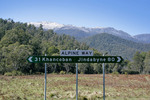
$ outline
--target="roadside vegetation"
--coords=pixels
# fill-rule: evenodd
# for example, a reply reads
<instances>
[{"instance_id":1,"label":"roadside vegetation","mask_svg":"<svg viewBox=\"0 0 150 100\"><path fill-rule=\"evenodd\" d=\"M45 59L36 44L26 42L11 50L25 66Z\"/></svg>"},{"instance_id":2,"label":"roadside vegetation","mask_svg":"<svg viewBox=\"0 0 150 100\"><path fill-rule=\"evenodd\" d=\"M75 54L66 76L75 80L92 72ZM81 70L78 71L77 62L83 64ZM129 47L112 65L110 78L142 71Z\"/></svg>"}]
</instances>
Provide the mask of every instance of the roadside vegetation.
<instances>
[{"instance_id":1,"label":"roadside vegetation","mask_svg":"<svg viewBox=\"0 0 150 100\"><path fill-rule=\"evenodd\" d=\"M150 75L124 75L110 74L106 74L106 100L149 100L150 96ZM0 76L0 100L40 100L44 99L44 75L30 75L26 76ZM74 74L70 75L70 74L61 75L57 74L49 74L47 77L47 99L50 100L75 100L76 98L76 75ZM79 89L79 100L103 100L103 76L100 74L91 74L87 75L83 74L79 74L78 91Z\"/></svg>"}]
</instances>

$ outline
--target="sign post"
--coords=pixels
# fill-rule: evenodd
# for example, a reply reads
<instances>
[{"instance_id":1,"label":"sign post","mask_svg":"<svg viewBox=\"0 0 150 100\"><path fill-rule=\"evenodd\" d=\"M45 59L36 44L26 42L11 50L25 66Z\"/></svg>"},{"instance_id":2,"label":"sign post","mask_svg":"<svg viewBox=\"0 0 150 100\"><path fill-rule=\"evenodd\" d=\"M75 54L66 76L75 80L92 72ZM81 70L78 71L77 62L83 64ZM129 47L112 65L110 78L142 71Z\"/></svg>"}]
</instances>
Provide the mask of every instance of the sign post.
<instances>
[{"instance_id":1,"label":"sign post","mask_svg":"<svg viewBox=\"0 0 150 100\"><path fill-rule=\"evenodd\" d=\"M105 63L103 63L103 100L105 100ZM105 56L105 54L102 55ZM107 54L107 53L106 52L106 54Z\"/></svg>"},{"instance_id":2,"label":"sign post","mask_svg":"<svg viewBox=\"0 0 150 100\"><path fill-rule=\"evenodd\" d=\"M76 63L76 100L78 100L78 63Z\"/></svg>"},{"instance_id":3,"label":"sign post","mask_svg":"<svg viewBox=\"0 0 150 100\"><path fill-rule=\"evenodd\" d=\"M103 63L103 100L105 100L105 63Z\"/></svg>"},{"instance_id":4,"label":"sign post","mask_svg":"<svg viewBox=\"0 0 150 100\"><path fill-rule=\"evenodd\" d=\"M45 82L44 95L44 100L46 100L46 92L47 80L47 66L45 62ZM46 54L45 55L46 57Z\"/></svg>"},{"instance_id":5,"label":"sign post","mask_svg":"<svg viewBox=\"0 0 150 100\"><path fill-rule=\"evenodd\" d=\"M78 100L78 63L76 63L76 100ZM77 48L76 51L77 53ZM78 54L79 54L79 53L78 52ZM80 53L80 55L81 55L81 54Z\"/></svg>"},{"instance_id":6,"label":"sign post","mask_svg":"<svg viewBox=\"0 0 150 100\"><path fill-rule=\"evenodd\" d=\"M46 100L46 86L47 76L46 63L76 63L76 100L78 100L78 63L103 63L103 96L103 100L105 100L105 65L104 63L120 63L124 60L123 59L121 56L105 56L105 54L102 55L104 56L93 56L93 51L91 50L61 50L60 55L61 56L46 56L46 53L45 56L29 56L27 59L28 62L31 63L45 63L45 83L44 96L44 100Z\"/></svg>"}]
</instances>

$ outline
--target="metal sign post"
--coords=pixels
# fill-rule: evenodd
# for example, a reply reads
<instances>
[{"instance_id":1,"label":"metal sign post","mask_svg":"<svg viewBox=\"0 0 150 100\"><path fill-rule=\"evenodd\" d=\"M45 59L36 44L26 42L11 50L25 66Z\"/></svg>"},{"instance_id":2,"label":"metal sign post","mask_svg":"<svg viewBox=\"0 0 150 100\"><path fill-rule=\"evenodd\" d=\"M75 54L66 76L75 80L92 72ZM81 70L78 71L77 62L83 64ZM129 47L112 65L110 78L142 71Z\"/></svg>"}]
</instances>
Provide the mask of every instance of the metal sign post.
<instances>
[{"instance_id":1,"label":"metal sign post","mask_svg":"<svg viewBox=\"0 0 150 100\"><path fill-rule=\"evenodd\" d=\"M105 100L105 63L103 63L103 100ZM122 61L121 60L121 58L117 59L120 60L118 62ZM104 57L107 53L104 53L106 54L103 54Z\"/></svg>"},{"instance_id":2,"label":"metal sign post","mask_svg":"<svg viewBox=\"0 0 150 100\"><path fill-rule=\"evenodd\" d=\"M45 82L44 95L44 100L46 100L46 92L47 80L47 67L45 62ZM46 54L45 55L46 57Z\"/></svg>"},{"instance_id":3,"label":"metal sign post","mask_svg":"<svg viewBox=\"0 0 150 100\"><path fill-rule=\"evenodd\" d=\"M78 100L78 63L76 63L76 100ZM78 49L74 50L77 51L77 50ZM78 54L78 53L77 52L77 54ZM82 54L82 53L81 52L81 54Z\"/></svg>"},{"instance_id":4,"label":"metal sign post","mask_svg":"<svg viewBox=\"0 0 150 100\"><path fill-rule=\"evenodd\" d=\"M78 63L76 63L76 100L78 100Z\"/></svg>"},{"instance_id":5,"label":"metal sign post","mask_svg":"<svg viewBox=\"0 0 150 100\"><path fill-rule=\"evenodd\" d=\"M103 100L105 100L105 64L103 62Z\"/></svg>"}]
</instances>

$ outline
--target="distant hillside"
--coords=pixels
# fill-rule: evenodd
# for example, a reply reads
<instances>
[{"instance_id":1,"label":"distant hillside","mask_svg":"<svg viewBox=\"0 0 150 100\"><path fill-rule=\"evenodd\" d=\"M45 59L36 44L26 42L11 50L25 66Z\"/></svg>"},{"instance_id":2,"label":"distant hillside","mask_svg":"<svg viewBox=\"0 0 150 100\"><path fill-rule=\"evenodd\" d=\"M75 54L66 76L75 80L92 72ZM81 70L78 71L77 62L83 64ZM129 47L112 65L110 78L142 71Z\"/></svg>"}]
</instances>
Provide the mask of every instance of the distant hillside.
<instances>
[{"instance_id":1,"label":"distant hillside","mask_svg":"<svg viewBox=\"0 0 150 100\"><path fill-rule=\"evenodd\" d=\"M32 24L36 26L37 27L39 27L41 23L42 26L43 24L43 28L46 29L53 29L54 31L55 32L59 34L66 34L72 36L73 36L77 39L79 40L84 38L87 37L92 36L96 34L106 33L114 35L120 37L124 39L135 41L138 41L132 37L132 36L125 32L121 30L118 30L112 27L100 27L92 28L88 27L90 28L84 27L79 27L71 25L57 24L59 23L51 22L31 22L27 24Z\"/></svg>"},{"instance_id":2,"label":"distant hillside","mask_svg":"<svg viewBox=\"0 0 150 100\"><path fill-rule=\"evenodd\" d=\"M70 25L66 26L68 25L65 26L60 28L55 28L54 31L59 34L66 34L74 37L79 40L85 37L88 37L92 35L92 34L89 33L89 31L84 29L85 28L80 28L72 26L68 26Z\"/></svg>"},{"instance_id":3,"label":"distant hillside","mask_svg":"<svg viewBox=\"0 0 150 100\"><path fill-rule=\"evenodd\" d=\"M79 40L86 37L92 36L97 34L106 33L111 34L115 36L121 37L121 38L129 40L132 40L137 41L135 40L134 39L134 38L127 33L120 30L117 30L111 27L101 28L89 28L81 27L69 26L65 26L54 30L55 32L60 34L64 33L75 37L75 38Z\"/></svg>"},{"instance_id":4,"label":"distant hillside","mask_svg":"<svg viewBox=\"0 0 150 100\"><path fill-rule=\"evenodd\" d=\"M95 48L100 51L105 52L107 51L110 55L116 55L121 56L125 59L130 59L131 61L131 59L137 50L138 51L149 51L150 49L150 44L146 44L138 43L132 41L126 40L110 34L102 33L104 34L98 34L84 39L81 41L87 43L87 45L91 45L89 46Z\"/></svg>"},{"instance_id":5,"label":"distant hillside","mask_svg":"<svg viewBox=\"0 0 150 100\"><path fill-rule=\"evenodd\" d=\"M84 27L79 27L71 25L57 24L59 23L51 22L46 22L42 21L44 22L30 22L27 24L32 24L36 26L37 27L39 27L41 23L42 26L43 24L43 28L47 30L50 29L55 30L53 31L59 34L66 34L72 36L73 36L78 40L80 40L84 38L98 34L105 33L111 34L115 36L119 37L123 39L130 40L134 42L141 43L150 43L150 39L144 39L148 37L145 37L145 35L135 36L134 37L129 34L128 33L121 30L118 30L112 27L98 27L94 28L88 27L90 28Z\"/></svg>"},{"instance_id":6,"label":"distant hillside","mask_svg":"<svg viewBox=\"0 0 150 100\"><path fill-rule=\"evenodd\" d=\"M150 34L139 34L141 35L137 35L133 37L136 38L138 40L143 42L144 43L150 43Z\"/></svg>"}]
</instances>

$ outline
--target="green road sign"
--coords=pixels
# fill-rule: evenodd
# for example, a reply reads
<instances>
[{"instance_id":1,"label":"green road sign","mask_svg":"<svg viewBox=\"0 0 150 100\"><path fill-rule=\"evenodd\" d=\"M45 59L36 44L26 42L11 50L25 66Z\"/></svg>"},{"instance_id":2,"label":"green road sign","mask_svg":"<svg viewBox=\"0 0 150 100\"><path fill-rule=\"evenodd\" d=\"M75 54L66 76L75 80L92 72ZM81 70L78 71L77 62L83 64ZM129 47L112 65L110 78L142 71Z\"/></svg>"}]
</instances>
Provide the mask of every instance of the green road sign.
<instances>
[{"instance_id":1,"label":"green road sign","mask_svg":"<svg viewBox=\"0 0 150 100\"><path fill-rule=\"evenodd\" d=\"M120 56L75 56L77 57L71 56L29 56L27 59L28 62L33 63L121 63L123 60L124 59Z\"/></svg>"}]
</instances>

